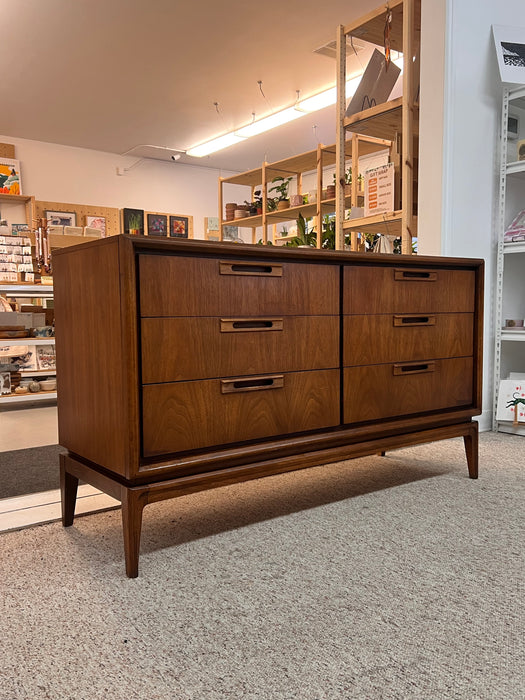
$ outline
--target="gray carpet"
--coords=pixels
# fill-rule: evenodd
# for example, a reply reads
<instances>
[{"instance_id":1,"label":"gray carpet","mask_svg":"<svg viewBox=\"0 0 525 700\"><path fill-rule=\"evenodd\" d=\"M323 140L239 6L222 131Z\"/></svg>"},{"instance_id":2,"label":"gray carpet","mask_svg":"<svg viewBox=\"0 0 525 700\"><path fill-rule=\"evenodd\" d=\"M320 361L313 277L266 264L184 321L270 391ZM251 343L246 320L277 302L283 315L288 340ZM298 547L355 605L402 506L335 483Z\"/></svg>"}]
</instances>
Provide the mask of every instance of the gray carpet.
<instances>
[{"instance_id":1,"label":"gray carpet","mask_svg":"<svg viewBox=\"0 0 525 700\"><path fill-rule=\"evenodd\" d=\"M56 523L0 535L0 700L222 700L226 698L257 700L519 700L525 698L524 599L524 504L523 437L486 433L481 436L480 480L468 480L462 440L455 440L263 479L152 505L145 508L139 579L125 579L119 510L78 518L71 529Z\"/></svg>"},{"instance_id":2,"label":"gray carpet","mask_svg":"<svg viewBox=\"0 0 525 700\"><path fill-rule=\"evenodd\" d=\"M57 489L60 485L59 470L59 453L68 451L58 445L50 445L40 447L4 452L0 452L0 499Z\"/></svg>"}]
</instances>

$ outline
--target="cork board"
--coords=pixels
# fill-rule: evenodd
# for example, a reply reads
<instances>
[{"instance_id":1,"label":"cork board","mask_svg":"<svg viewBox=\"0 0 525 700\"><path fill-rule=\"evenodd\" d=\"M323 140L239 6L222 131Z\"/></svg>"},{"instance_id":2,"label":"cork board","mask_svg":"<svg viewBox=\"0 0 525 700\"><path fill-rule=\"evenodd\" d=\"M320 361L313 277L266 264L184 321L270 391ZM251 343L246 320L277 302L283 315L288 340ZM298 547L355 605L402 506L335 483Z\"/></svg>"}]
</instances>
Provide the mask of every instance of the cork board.
<instances>
[{"instance_id":1,"label":"cork board","mask_svg":"<svg viewBox=\"0 0 525 700\"><path fill-rule=\"evenodd\" d=\"M5 158L15 159L15 146L11 144L0 143L0 157Z\"/></svg>"},{"instance_id":2,"label":"cork board","mask_svg":"<svg viewBox=\"0 0 525 700\"><path fill-rule=\"evenodd\" d=\"M36 218L45 218L45 211L55 211L74 212L76 215L76 226L86 226L86 216L106 217L106 236L116 235L120 233L119 213L119 209L94 205L76 204L60 202L41 201L35 200L35 214Z\"/></svg>"}]
</instances>

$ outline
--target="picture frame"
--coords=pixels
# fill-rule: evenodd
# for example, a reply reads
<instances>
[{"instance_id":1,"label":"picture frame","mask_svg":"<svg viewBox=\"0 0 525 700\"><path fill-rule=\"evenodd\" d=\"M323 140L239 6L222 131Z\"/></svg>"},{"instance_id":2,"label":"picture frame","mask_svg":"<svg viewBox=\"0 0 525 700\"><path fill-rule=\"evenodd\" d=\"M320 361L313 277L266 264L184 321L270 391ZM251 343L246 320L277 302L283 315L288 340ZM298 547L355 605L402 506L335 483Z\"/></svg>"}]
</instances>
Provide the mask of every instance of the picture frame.
<instances>
[{"instance_id":1,"label":"picture frame","mask_svg":"<svg viewBox=\"0 0 525 700\"><path fill-rule=\"evenodd\" d=\"M525 209L522 210L516 215L511 223L506 230L504 236L504 241L508 243L509 242L516 242L525 240Z\"/></svg>"},{"instance_id":2,"label":"picture frame","mask_svg":"<svg viewBox=\"0 0 525 700\"><path fill-rule=\"evenodd\" d=\"M184 238L186 239L193 238L193 217L186 215L169 215L169 237L174 238Z\"/></svg>"},{"instance_id":3,"label":"picture frame","mask_svg":"<svg viewBox=\"0 0 525 700\"><path fill-rule=\"evenodd\" d=\"M211 232L219 232L219 216L212 216L210 217L204 217L204 229L206 233Z\"/></svg>"},{"instance_id":4,"label":"picture frame","mask_svg":"<svg viewBox=\"0 0 525 700\"><path fill-rule=\"evenodd\" d=\"M513 26L492 25L492 30L500 75L502 83L525 84L525 27Z\"/></svg>"},{"instance_id":5,"label":"picture frame","mask_svg":"<svg viewBox=\"0 0 525 700\"><path fill-rule=\"evenodd\" d=\"M45 217L49 226L67 226L76 227L76 212L68 212L45 210Z\"/></svg>"},{"instance_id":6,"label":"picture frame","mask_svg":"<svg viewBox=\"0 0 525 700\"><path fill-rule=\"evenodd\" d=\"M101 237L106 237L106 218L102 216L97 216L85 215L85 227L97 229L101 231Z\"/></svg>"},{"instance_id":7,"label":"picture frame","mask_svg":"<svg viewBox=\"0 0 525 700\"><path fill-rule=\"evenodd\" d=\"M9 158L0 157L0 193L5 194L18 195L22 194L22 189L20 171L20 164L18 160Z\"/></svg>"},{"instance_id":8,"label":"picture frame","mask_svg":"<svg viewBox=\"0 0 525 700\"><path fill-rule=\"evenodd\" d=\"M157 237L168 237L168 214L156 212L146 212L146 235Z\"/></svg>"},{"instance_id":9,"label":"picture frame","mask_svg":"<svg viewBox=\"0 0 525 700\"><path fill-rule=\"evenodd\" d=\"M122 221L121 219L122 233L130 235L144 235L144 209L124 208L121 211Z\"/></svg>"}]
</instances>

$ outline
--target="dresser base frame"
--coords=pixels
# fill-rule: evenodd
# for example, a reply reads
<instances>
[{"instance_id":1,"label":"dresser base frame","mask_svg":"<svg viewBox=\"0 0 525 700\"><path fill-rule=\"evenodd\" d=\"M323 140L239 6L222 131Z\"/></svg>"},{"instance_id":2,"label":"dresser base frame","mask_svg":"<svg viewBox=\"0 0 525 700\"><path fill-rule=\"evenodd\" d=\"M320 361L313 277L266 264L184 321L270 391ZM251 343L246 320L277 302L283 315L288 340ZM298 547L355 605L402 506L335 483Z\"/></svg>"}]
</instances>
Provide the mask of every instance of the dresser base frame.
<instances>
[{"instance_id":1,"label":"dresser base frame","mask_svg":"<svg viewBox=\"0 0 525 700\"><path fill-rule=\"evenodd\" d=\"M193 475L136 485L108 474L105 470L70 453L60 455L60 472L62 507L62 522L65 527L73 525L78 482L81 479L121 502L126 573L129 578L137 578L143 508L150 503L256 478L339 461L376 454L382 454L390 450L456 437L463 436L468 466L469 477L475 480L478 476L478 424L475 420L413 432L388 436L354 444L339 446L241 465Z\"/></svg>"}]
</instances>

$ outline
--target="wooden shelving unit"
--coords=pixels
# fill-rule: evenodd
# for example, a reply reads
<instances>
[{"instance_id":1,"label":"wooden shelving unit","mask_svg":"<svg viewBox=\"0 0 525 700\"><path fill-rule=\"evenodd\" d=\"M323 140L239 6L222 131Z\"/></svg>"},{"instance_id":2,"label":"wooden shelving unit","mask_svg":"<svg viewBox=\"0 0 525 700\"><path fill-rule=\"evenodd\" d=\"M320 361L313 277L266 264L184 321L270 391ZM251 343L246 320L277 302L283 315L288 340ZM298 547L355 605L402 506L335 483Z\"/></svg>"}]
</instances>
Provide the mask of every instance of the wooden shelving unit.
<instances>
[{"instance_id":1,"label":"wooden shelving unit","mask_svg":"<svg viewBox=\"0 0 525 700\"><path fill-rule=\"evenodd\" d=\"M264 162L261 167L225 178L219 178L219 208L221 241L225 226L234 226L252 229L252 243L256 242L256 229L262 229L261 238L264 243L290 240L294 236L278 236L276 229L278 224L296 220L301 213L305 218L314 218L318 238L317 247L321 247L322 235L322 216L335 212L336 204L336 197L322 198L322 192L327 183L323 183L324 170L336 165L337 149L336 144L325 146L320 143L315 150L296 155L273 163ZM278 176L295 178L290 184L290 193L302 194L303 177L307 174L316 176L317 201L281 210L267 211L268 203L268 190L273 178ZM224 188L226 184L249 186L251 190L251 200L253 201L255 190L261 189L263 205L262 214L229 221L224 220ZM344 144L344 161L347 168L351 163L355 140L359 140L359 155L361 156L392 149L392 140L369 135L358 134ZM358 189L358 181L357 176L354 180L352 192L344 194L344 205L346 209L362 204L363 192ZM269 226L273 228L270 236L268 231Z\"/></svg>"},{"instance_id":2,"label":"wooden shelving unit","mask_svg":"<svg viewBox=\"0 0 525 700\"><path fill-rule=\"evenodd\" d=\"M362 219L344 220L346 205L343 187L339 185L336 190L336 249L343 249L345 232L350 232L352 249L357 250L357 237L359 232L379 233L400 236L402 252L406 254L412 253L412 240L417 234L417 214L415 210L415 184L417 180L417 144L419 113L415 90L419 84L419 60L419 50L421 19L420 0L392 0L386 8L384 4L352 24L339 27L337 37L338 74L337 79L338 102L336 179L339 183L344 173L349 133L389 139L394 145L394 161L398 188L398 204L395 211ZM405 58L403 72L403 96L375 106L346 118L346 57L347 37L355 37L374 44L383 50L386 11L392 12L390 35L390 48L401 52ZM357 162L361 154L361 137L352 139L352 161Z\"/></svg>"}]
</instances>

